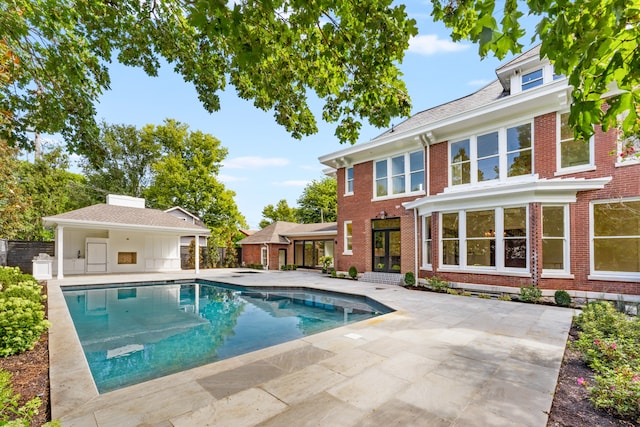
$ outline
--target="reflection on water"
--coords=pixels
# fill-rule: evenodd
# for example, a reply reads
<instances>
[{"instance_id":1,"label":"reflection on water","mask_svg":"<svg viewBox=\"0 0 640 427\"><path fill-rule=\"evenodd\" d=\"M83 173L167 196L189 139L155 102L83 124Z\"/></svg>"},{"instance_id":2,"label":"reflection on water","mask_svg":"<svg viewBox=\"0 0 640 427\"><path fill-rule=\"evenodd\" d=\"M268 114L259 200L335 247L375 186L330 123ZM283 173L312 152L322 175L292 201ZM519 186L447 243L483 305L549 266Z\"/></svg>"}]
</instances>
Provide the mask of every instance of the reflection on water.
<instances>
[{"instance_id":1,"label":"reflection on water","mask_svg":"<svg viewBox=\"0 0 640 427\"><path fill-rule=\"evenodd\" d=\"M205 284L190 283L162 285L64 291L65 298L99 392L104 392L145 381L326 330L348 323L369 318L388 311L383 307L372 307L363 300L343 295L297 290L239 290Z\"/></svg>"}]
</instances>

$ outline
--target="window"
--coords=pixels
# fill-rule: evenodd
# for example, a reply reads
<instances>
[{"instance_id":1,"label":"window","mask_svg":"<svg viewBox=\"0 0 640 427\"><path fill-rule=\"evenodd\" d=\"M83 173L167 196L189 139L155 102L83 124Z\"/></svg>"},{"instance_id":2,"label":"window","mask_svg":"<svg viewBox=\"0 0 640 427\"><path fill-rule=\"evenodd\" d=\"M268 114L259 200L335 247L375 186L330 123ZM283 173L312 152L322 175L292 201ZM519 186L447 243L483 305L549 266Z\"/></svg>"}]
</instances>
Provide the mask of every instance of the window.
<instances>
[{"instance_id":1,"label":"window","mask_svg":"<svg viewBox=\"0 0 640 427\"><path fill-rule=\"evenodd\" d=\"M346 168L346 193L349 194L353 194L354 190L354 169L353 167L350 167Z\"/></svg>"},{"instance_id":2,"label":"window","mask_svg":"<svg viewBox=\"0 0 640 427\"><path fill-rule=\"evenodd\" d=\"M451 143L451 173L452 185L466 184L470 183L470 139L465 139L467 140Z\"/></svg>"},{"instance_id":3,"label":"window","mask_svg":"<svg viewBox=\"0 0 640 427\"><path fill-rule=\"evenodd\" d=\"M540 69L535 71L522 75L522 91L523 91L539 86L543 84L543 71L544 70Z\"/></svg>"},{"instance_id":4,"label":"window","mask_svg":"<svg viewBox=\"0 0 640 427\"><path fill-rule=\"evenodd\" d=\"M514 207L489 209L474 211L463 211L441 214L442 227L441 232L441 241L442 263L443 267L459 266L461 268L501 271L524 270L528 268L528 244L527 207Z\"/></svg>"},{"instance_id":5,"label":"window","mask_svg":"<svg viewBox=\"0 0 640 427\"><path fill-rule=\"evenodd\" d=\"M531 124L526 124L507 129L507 159L508 177L532 174L531 137Z\"/></svg>"},{"instance_id":6,"label":"window","mask_svg":"<svg viewBox=\"0 0 640 427\"><path fill-rule=\"evenodd\" d=\"M395 195L423 191L424 187L424 150L404 154L388 159L379 160L375 162L375 197L383 197L389 195Z\"/></svg>"},{"instance_id":7,"label":"window","mask_svg":"<svg viewBox=\"0 0 640 427\"><path fill-rule=\"evenodd\" d=\"M352 222L350 221L345 221L344 226L344 253L347 254L352 254Z\"/></svg>"},{"instance_id":8,"label":"window","mask_svg":"<svg viewBox=\"0 0 640 427\"><path fill-rule=\"evenodd\" d=\"M527 268L527 223L526 208L522 207L515 208L505 208L503 221L504 225L504 266L507 268Z\"/></svg>"},{"instance_id":9,"label":"window","mask_svg":"<svg viewBox=\"0 0 640 427\"><path fill-rule=\"evenodd\" d=\"M322 257L327 256L334 257L334 240L296 240L294 243L294 264L301 267L312 268L322 268L323 266L321 259Z\"/></svg>"},{"instance_id":10,"label":"window","mask_svg":"<svg viewBox=\"0 0 640 427\"><path fill-rule=\"evenodd\" d=\"M432 224L432 218L433 217L429 216L424 217L423 226L423 265L428 266L432 266L432 253L433 255L432 246L432 232L431 228Z\"/></svg>"},{"instance_id":11,"label":"window","mask_svg":"<svg viewBox=\"0 0 640 427\"><path fill-rule=\"evenodd\" d=\"M268 265L268 261L267 248L265 247L261 247L261 263L263 266L267 266Z\"/></svg>"},{"instance_id":12,"label":"window","mask_svg":"<svg viewBox=\"0 0 640 427\"><path fill-rule=\"evenodd\" d=\"M495 238L496 234L495 227L495 210L485 210L485 211L466 212L466 247L467 265L476 266L495 266Z\"/></svg>"},{"instance_id":13,"label":"window","mask_svg":"<svg viewBox=\"0 0 640 427\"><path fill-rule=\"evenodd\" d=\"M568 234L566 206L542 206L542 258L543 270L555 270L568 271L567 261L568 245Z\"/></svg>"},{"instance_id":14,"label":"window","mask_svg":"<svg viewBox=\"0 0 640 427\"><path fill-rule=\"evenodd\" d=\"M499 129L495 131L450 143L450 163L451 185L473 184L493 180L504 180L515 177L531 175L533 171L532 162L532 123L525 123L517 126Z\"/></svg>"},{"instance_id":15,"label":"window","mask_svg":"<svg viewBox=\"0 0 640 427\"><path fill-rule=\"evenodd\" d=\"M628 200L593 204L593 270L597 272L613 272L640 273L640 200Z\"/></svg>"},{"instance_id":16,"label":"window","mask_svg":"<svg viewBox=\"0 0 640 427\"><path fill-rule=\"evenodd\" d=\"M559 114L559 169L576 168L581 169L592 164L592 143L591 139L588 143L581 139L576 140L574 137L574 131L569 124L569 112Z\"/></svg>"},{"instance_id":17,"label":"window","mask_svg":"<svg viewBox=\"0 0 640 427\"><path fill-rule=\"evenodd\" d=\"M442 265L459 265L459 251L460 247L459 236L459 213L443 213L441 217L441 226L442 256Z\"/></svg>"}]
</instances>

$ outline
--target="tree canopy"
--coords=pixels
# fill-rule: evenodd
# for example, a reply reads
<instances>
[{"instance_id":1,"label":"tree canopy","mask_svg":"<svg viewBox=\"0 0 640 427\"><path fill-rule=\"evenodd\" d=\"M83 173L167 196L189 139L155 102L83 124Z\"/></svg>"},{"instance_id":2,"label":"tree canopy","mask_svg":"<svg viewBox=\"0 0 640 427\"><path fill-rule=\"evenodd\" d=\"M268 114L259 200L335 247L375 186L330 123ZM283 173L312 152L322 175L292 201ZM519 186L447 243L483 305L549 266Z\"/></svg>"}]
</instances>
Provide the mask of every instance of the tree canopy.
<instances>
[{"instance_id":1,"label":"tree canopy","mask_svg":"<svg viewBox=\"0 0 640 427\"><path fill-rule=\"evenodd\" d=\"M279 221L298 222L297 209L294 207L289 207L288 203L285 199L281 199L276 206L270 204L264 207L262 211L263 218L258 225L262 229L274 222Z\"/></svg>"},{"instance_id":2,"label":"tree canopy","mask_svg":"<svg viewBox=\"0 0 640 427\"><path fill-rule=\"evenodd\" d=\"M337 180L332 177L326 176L319 180L314 180L305 187L302 194L297 200L298 206L297 214L300 222L305 223L310 223L333 222L337 220Z\"/></svg>"},{"instance_id":3,"label":"tree canopy","mask_svg":"<svg viewBox=\"0 0 640 427\"><path fill-rule=\"evenodd\" d=\"M410 114L410 101L398 67L408 46L409 37L417 33L415 21L408 18L403 5L392 5L392 0L334 1L246 1L240 2L169 0L122 0L115 3L109 0L7 0L0 5L0 136L11 143L29 146L28 131L62 133L70 150L91 157L100 153L94 104L102 93L109 88L110 80L107 66L114 58L126 65L141 67L150 76L156 75L163 58L188 82L193 83L204 108L210 112L220 109L219 93L232 84L240 97L252 101L256 107L273 112L276 121L297 138L317 132L316 118L308 105L309 94L314 94L324 102L322 119L337 124L336 134L341 141L356 142L363 118L378 127L388 126L391 118Z\"/></svg>"},{"instance_id":4,"label":"tree canopy","mask_svg":"<svg viewBox=\"0 0 640 427\"><path fill-rule=\"evenodd\" d=\"M479 44L479 53L482 58L491 53L502 59L509 53L519 53L523 46L520 42L525 33L521 23L525 11L540 18L532 38L541 40L541 55L546 57L553 63L556 74L568 75L569 84L573 86L570 122L578 135L588 139L593 133L593 126L602 123L604 130L620 126L626 135L640 135L640 16L640 3L636 1L618 0L530 0L521 3L516 0L500 0L496 10L496 0L433 0L433 17L452 29L451 37L455 41L467 39Z\"/></svg>"}]
</instances>

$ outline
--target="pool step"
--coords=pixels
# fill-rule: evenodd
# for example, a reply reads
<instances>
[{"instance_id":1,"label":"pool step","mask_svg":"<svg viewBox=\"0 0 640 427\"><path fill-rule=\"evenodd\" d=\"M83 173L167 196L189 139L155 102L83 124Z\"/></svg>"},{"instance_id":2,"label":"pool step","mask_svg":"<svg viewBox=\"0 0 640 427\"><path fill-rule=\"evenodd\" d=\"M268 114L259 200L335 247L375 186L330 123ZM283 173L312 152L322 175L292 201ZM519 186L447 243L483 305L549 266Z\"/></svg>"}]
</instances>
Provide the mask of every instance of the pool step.
<instances>
[{"instance_id":1,"label":"pool step","mask_svg":"<svg viewBox=\"0 0 640 427\"><path fill-rule=\"evenodd\" d=\"M369 272L365 272L358 280L378 284L403 285L403 275L398 273Z\"/></svg>"}]
</instances>

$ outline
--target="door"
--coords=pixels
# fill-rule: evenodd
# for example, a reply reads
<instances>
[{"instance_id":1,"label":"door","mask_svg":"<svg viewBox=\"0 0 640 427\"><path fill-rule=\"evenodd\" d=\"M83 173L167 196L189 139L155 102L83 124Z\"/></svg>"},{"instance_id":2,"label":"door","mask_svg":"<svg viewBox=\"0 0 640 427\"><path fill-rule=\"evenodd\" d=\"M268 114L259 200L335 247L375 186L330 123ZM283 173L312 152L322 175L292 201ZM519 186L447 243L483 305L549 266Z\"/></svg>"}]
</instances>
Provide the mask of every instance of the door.
<instances>
[{"instance_id":1,"label":"door","mask_svg":"<svg viewBox=\"0 0 640 427\"><path fill-rule=\"evenodd\" d=\"M279 249L278 254L278 267L279 271L282 267L282 266L286 265L286 255L287 253L286 249Z\"/></svg>"},{"instance_id":2,"label":"door","mask_svg":"<svg viewBox=\"0 0 640 427\"><path fill-rule=\"evenodd\" d=\"M107 273L107 243L97 242L87 242L86 258L87 266L87 273Z\"/></svg>"},{"instance_id":3,"label":"door","mask_svg":"<svg viewBox=\"0 0 640 427\"><path fill-rule=\"evenodd\" d=\"M401 257L401 237L399 227L400 223L400 219L390 219L386 220L379 220L373 221L373 271L380 272L387 272L400 273Z\"/></svg>"}]
</instances>

